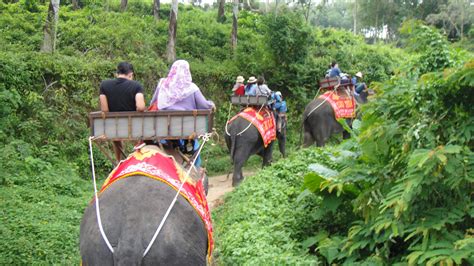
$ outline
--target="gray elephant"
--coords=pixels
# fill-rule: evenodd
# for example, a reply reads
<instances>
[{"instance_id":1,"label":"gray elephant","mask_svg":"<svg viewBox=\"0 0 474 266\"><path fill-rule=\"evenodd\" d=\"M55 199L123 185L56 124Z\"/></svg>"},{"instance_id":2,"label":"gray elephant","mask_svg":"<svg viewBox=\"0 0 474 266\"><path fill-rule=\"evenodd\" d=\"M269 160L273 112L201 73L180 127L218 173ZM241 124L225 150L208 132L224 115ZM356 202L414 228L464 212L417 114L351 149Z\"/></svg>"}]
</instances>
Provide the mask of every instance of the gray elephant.
<instances>
[{"instance_id":1,"label":"gray elephant","mask_svg":"<svg viewBox=\"0 0 474 266\"><path fill-rule=\"evenodd\" d=\"M116 181L100 195L100 208L103 228L114 250L114 254L109 250L99 231L94 201L86 208L84 216L80 226L80 252L83 265L154 265L158 264L167 265L206 265L208 246L208 236L204 222L184 197L179 197L163 227L147 255L143 257L144 252L169 206L176 194L176 190L164 183L145 176L130 176Z\"/></svg>"},{"instance_id":2,"label":"gray elephant","mask_svg":"<svg viewBox=\"0 0 474 266\"><path fill-rule=\"evenodd\" d=\"M232 185L236 186L243 180L242 167L251 155L256 154L260 155L263 159L262 167L264 167L271 164L273 145L275 141L272 141L266 148L264 145L263 140L258 130L255 126L248 124L251 123L242 117L238 117L228 124L228 134L225 135L226 144L230 152L231 159L233 163L233 176ZM279 145L279 150L284 158L286 155L286 135L287 127L286 120L283 120L281 126L281 130L277 132L277 137Z\"/></svg>"},{"instance_id":3,"label":"gray elephant","mask_svg":"<svg viewBox=\"0 0 474 266\"><path fill-rule=\"evenodd\" d=\"M324 99L316 98L307 105L303 114L303 136L304 134L303 146L306 147L313 145L316 141L316 145L320 147L324 146L329 139L331 135L343 133L343 138L349 138L349 133L345 131L341 125L335 118L335 113L330 103L326 102L323 103ZM363 104L367 102L368 93L365 90L355 97L357 104ZM347 120L349 127L352 123L352 119Z\"/></svg>"}]
</instances>

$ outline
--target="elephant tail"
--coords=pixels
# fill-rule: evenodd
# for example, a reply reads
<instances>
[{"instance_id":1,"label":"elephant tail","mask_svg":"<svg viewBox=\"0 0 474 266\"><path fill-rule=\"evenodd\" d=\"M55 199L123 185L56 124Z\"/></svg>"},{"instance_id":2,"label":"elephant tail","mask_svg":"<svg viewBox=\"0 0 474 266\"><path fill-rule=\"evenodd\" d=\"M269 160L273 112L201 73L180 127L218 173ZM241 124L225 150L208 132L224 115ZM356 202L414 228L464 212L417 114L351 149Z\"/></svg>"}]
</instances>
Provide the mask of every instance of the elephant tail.
<instances>
[{"instance_id":1,"label":"elephant tail","mask_svg":"<svg viewBox=\"0 0 474 266\"><path fill-rule=\"evenodd\" d=\"M230 152L231 162L234 163L234 157L236 141L236 136L237 138L236 134L231 134L230 139L231 137L231 147Z\"/></svg>"}]
</instances>

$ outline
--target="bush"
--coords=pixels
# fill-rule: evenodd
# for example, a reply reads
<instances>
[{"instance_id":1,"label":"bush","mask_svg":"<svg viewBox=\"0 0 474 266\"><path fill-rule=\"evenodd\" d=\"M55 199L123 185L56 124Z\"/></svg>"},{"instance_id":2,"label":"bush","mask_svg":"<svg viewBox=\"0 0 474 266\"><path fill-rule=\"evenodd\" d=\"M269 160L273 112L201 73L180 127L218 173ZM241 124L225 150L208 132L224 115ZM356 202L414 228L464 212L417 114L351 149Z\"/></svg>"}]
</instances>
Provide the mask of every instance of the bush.
<instances>
[{"instance_id":1,"label":"bush","mask_svg":"<svg viewBox=\"0 0 474 266\"><path fill-rule=\"evenodd\" d=\"M2 146L0 156L2 211L1 233L4 238L0 252L1 264L58 264L78 264L77 239L80 216L90 196L90 186L83 180L90 175L87 149L88 123L87 114L98 109L98 87L101 80L111 78L118 62L129 61L135 65L136 79L145 86L146 100L150 100L158 80L167 74L169 65L164 58L167 40L167 20L155 21L151 13L151 3L140 2L130 3L127 12L119 12L119 1L105 3L94 0L82 2L82 9L74 11L68 6L61 5L59 18L57 48L54 54L39 53L43 35L43 25L46 15L47 5L27 0L9 4L0 2L0 98L2 102L0 109L0 142ZM227 101L236 75L252 76L265 75L272 89L282 90L290 105L290 132L300 132L300 112L316 91L316 81L323 74L328 63L335 58L341 60L341 65L350 72L368 69L367 76L375 82L387 79L402 52L380 46L374 47L366 45L361 39L352 37L341 31L323 31L308 27L297 15L287 12L276 19L271 15L263 15L245 11L240 13L238 49L234 54L230 49L229 40L231 21L216 23L215 12L206 12L197 8L180 6L177 48L177 57L189 60L194 81L210 99L214 100L219 108L216 117L216 129L222 134L225 122L229 117ZM283 248L259 242L262 246L288 255L287 249L303 255L304 251L299 243L307 229L301 220L292 220L286 224L300 232L295 235L288 235L289 230L280 236L289 241ZM220 145L209 149L208 164L211 173L223 172L231 166L222 140ZM96 151L98 176L105 176L112 166ZM299 261L298 255L291 255L287 261L282 254L274 263ZM163 18L169 15L169 5L163 5L160 14ZM287 204L289 213L300 214L304 211ZM290 133L290 144L297 143L297 134ZM297 195L298 188L294 187L288 196L292 199ZM253 166L261 164L254 156L249 164ZM259 263L270 257L263 255L253 261Z\"/></svg>"}]
</instances>

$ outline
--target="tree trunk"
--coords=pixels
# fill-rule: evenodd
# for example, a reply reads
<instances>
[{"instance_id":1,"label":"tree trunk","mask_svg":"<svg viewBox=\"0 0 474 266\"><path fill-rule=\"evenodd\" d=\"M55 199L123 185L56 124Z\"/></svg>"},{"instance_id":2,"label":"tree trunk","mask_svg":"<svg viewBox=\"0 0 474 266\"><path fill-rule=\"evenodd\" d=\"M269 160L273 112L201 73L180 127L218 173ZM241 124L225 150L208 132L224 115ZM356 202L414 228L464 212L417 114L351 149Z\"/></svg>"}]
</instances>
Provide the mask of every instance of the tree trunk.
<instances>
[{"instance_id":1,"label":"tree trunk","mask_svg":"<svg viewBox=\"0 0 474 266\"><path fill-rule=\"evenodd\" d=\"M357 0L355 0L354 3L353 21L353 33L356 34L357 34Z\"/></svg>"},{"instance_id":2,"label":"tree trunk","mask_svg":"<svg viewBox=\"0 0 474 266\"><path fill-rule=\"evenodd\" d=\"M153 10L154 18L157 20L159 20L160 2L160 0L154 0L153 5Z\"/></svg>"},{"instance_id":3,"label":"tree trunk","mask_svg":"<svg viewBox=\"0 0 474 266\"><path fill-rule=\"evenodd\" d=\"M233 0L233 22L232 27L231 42L231 46L234 53L234 55L237 48L237 40L238 26L238 22L239 4L239 0Z\"/></svg>"},{"instance_id":4,"label":"tree trunk","mask_svg":"<svg viewBox=\"0 0 474 266\"><path fill-rule=\"evenodd\" d=\"M80 8L79 4L79 0L72 0L72 6L73 10L78 10Z\"/></svg>"},{"instance_id":5,"label":"tree trunk","mask_svg":"<svg viewBox=\"0 0 474 266\"><path fill-rule=\"evenodd\" d=\"M375 19L375 34L374 43L377 43L378 33L378 14L379 16L378 8L378 4L377 7L377 11Z\"/></svg>"},{"instance_id":6,"label":"tree trunk","mask_svg":"<svg viewBox=\"0 0 474 266\"><path fill-rule=\"evenodd\" d=\"M218 14L217 19L218 22L224 22L225 20L225 0L219 0Z\"/></svg>"},{"instance_id":7,"label":"tree trunk","mask_svg":"<svg viewBox=\"0 0 474 266\"><path fill-rule=\"evenodd\" d=\"M460 34L460 39L462 42L464 35L464 10L465 12L464 7L464 6L462 3L461 8L461 17ZM469 6L466 7L469 8Z\"/></svg>"},{"instance_id":8,"label":"tree trunk","mask_svg":"<svg viewBox=\"0 0 474 266\"><path fill-rule=\"evenodd\" d=\"M60 0L50 0L50 4L48 9L48 13L45 25L43 29L44 36L43 43L41 48L41 52L53 53L55 49L56 43L57 23L58 25L59 8Z\"/></svg>"},{"instance_id":9,"label":"tree trunk","mask_svg":"<svg viewBox=\"0 0 474 266\"><path fill-rule=\"evenodd\" d=\"M127 9L128 1L129 0L121 0L121 11L123 12Z\"/></svg>"},{"instance_id":10,"label":"tree trunk","mask_svg":"<svg viewBox=\"0 0 474 266\"><path fill-rule=\"evenodd\" d=\"M309 17L311 9L311 0L309 0L309 2L307 4L307 8L304 14L305 18L305 20L308 24L309 18Z\"/></svg>"},{"instance_id":11,"label":"tree trunk","mask_svg":"<svg viewBox=\"0 0 474 266\"><path fill-rule=\"evenodd\" d=\"M277 17L278 15L278 8L279 0L275 0L275 5L274 16Z\"/></svg>"},{"instance_id":12,"label":"tree trunk","mask_svg":"<svg viewBox=\"0 0 474 266\"><path fill-rule=\"evenodd\" d=\"M176 58L176 47L175 49L176 42L177 26L178 4L178 0L172 0L172 7L170 11L169 33L168 39L167 52L166 56L169 63L175 62Z\"/></svg>"},{"instance_id":13,"label":"tree trunk","mask_svg":"<svg viewBox=\"0 0 474 266\"><path fill-rule=\"evenodd\" d=\"M266 0L265 5L265 13L268 13L269 11L269 0Z\"/></svg>"}]
</instances>

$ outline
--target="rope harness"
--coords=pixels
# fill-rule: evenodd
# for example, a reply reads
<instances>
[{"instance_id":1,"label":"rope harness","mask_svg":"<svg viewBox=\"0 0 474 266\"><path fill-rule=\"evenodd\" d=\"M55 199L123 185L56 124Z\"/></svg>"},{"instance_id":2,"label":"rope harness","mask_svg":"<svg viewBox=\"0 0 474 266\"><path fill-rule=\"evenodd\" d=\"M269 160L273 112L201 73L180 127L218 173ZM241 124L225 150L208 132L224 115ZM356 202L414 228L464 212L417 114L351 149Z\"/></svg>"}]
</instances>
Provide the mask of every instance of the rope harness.
<instances>
[{"instance_id":1,"label":"rope harness","mask_svg":"<svg viewBox=\"0 0 474 266\"><path fill-rule=\"evenodd\" d=\"M308 114L304 119L305 120L316 110L324 104L333 93L335 93L340 86L340 79L339 82L334 88L326 98L321 103L311 110ZM348 97L350 97L350 93L349 93L347 88L344 88L344 92L346 93ZM321 89L321 86L318 90L316 95L314 99L317 99L315 98L319 96L318 95Z\"/></svg>"},{"instance_id":2,"label":"rope harness","mask_svg":"<svg viewBox=\"0 0 474 266\"><path fill-rule=\"evenodd\" d=\"M197 159L203 148L206 143L214 133L207 133L199 136L203 141L199 149L194 157L193 161L186 174L185 178L172 201L154 234L150 242L144 252L142 257L145 257L151 248L156 239L165 223L171 211L174 206L181 191L184 185L189 178L189 175ZM95 174L94 161L92 147L92 140L97 138L90 136L89 139L90 159L91 163L92 174L94 190L94 194L96 210L96 215L100 233L111 253L114 253L114 250L107 237L104 231L102 224L99 205L99 200L97 191L97 187Z\"/></svg>"},{"instance_id":3,"label":"rope harness","mask_svg":"<svg viewBox=\"0 0 474 266\"><path fill-rule=\"evenodd\" d=\"M93 155L92 144L92 140L96 138L92 136L90 137L89 138L89 146L90 154L91 166L92 174L94 189L94 194L96 210L97 224L98 222L100 232L102 237L106 243L107 246L111 252L112 253L114 253L114 250L109 241L104 231L101 220L99 204L99 200L97 194L97 189L95 173L94 160Z\"/></svg>"},{"instance_id":4,"label":"rope harness","mask_svg":"<svg viewBox=\"0 0 474 266\"><path fill-rule=\"evenodd\" d=\"M247 130L248 130L255 120L256 119L256 115L252 120L253 121L250 121L248 126L243 130L237 134L235 135L237 136L242 134ZM228 131L228 127L230 120L228 119L226 123L225 127L225 131L228 136L231 136L229 132ZM261 113L260 112L263 108L266 105L264 104L263 103L257 113ZM228 118L229 118L230 114L230 107L229 109L229 114Z\"/></svg>"}]
</instances>

